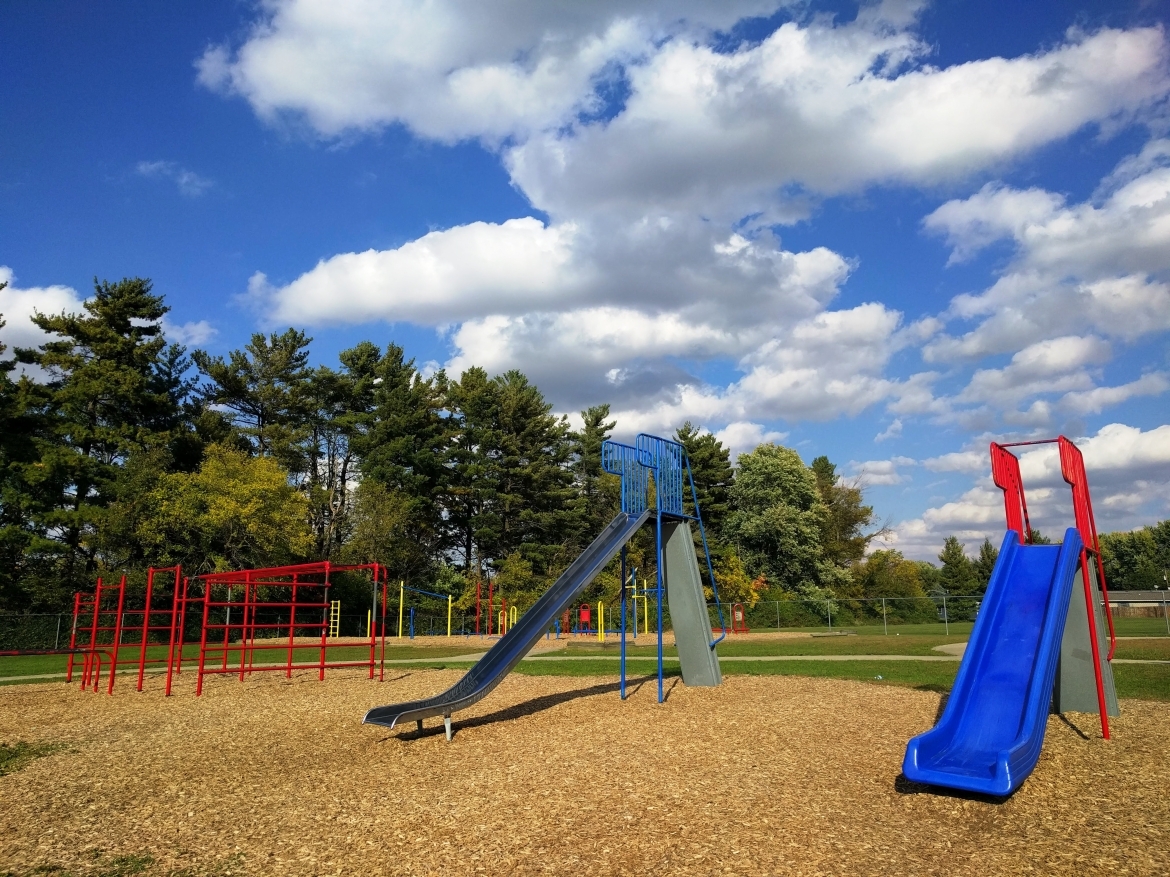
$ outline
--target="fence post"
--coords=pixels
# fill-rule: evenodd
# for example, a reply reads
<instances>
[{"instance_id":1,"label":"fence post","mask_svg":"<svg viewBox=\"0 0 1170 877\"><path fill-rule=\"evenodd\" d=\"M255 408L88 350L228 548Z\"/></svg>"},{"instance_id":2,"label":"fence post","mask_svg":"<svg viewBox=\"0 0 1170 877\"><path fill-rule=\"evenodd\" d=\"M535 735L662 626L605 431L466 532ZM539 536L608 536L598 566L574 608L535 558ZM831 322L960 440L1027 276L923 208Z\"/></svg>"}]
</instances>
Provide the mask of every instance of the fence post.
<instances>
[{"instance_id":1,"label":"fence post","mask_svg":"<svg viewBox=\"0 0 1170 877\"><path fill-rule=\"evenodd\" d=\"M884 635L888 635L888 631L886 609L886 601L884 597L882 599L883 623L883 631Z\"/></svg>"},{"instance_id":2,"label":"fence post","mask_svg":"<svg viewBox=\"0 0 1170 877\"><path fill-rule=\"evenodd\" d=\"M59 613L58 616L57 625L55 639L54 650L58 650L59 646L61 623L61 616Z\"/></svg>"},{"instance_id":3,"label":"fence post","mask_svg":"<svg viewBox=\"0 0 1170 877\"><path fill-rule=\"evenodd\" d=\"M945 634L949 637L949 615L947 609L946 599L946 595L944 592L942 599L943 599L944 621Z\"/></svg>"},{"instance_id":4,"label":"fence post","mask_svg":"<svg viewBox=\"0 0 1170 877\"><path fill-rule=\"evenodd\" d=\"M1164 614L1164 618L1166 622L1167 630L1168 635L1170 635L1170 615L1167 614L1167 609L1166 594L1167 593L1163 592L1162 598Z\"/></svg>"},{"instance_id":5,"label":"fence post","mask_svg":"<svg viewBox=\"0 0 1170 877\"><path fill-rule=\"evenodd\" d=\"M827 599L826 603L827 607L828 623L828 630L830 631L832 630L831 617L831 601Z\"/></svg>"}]
</instances>

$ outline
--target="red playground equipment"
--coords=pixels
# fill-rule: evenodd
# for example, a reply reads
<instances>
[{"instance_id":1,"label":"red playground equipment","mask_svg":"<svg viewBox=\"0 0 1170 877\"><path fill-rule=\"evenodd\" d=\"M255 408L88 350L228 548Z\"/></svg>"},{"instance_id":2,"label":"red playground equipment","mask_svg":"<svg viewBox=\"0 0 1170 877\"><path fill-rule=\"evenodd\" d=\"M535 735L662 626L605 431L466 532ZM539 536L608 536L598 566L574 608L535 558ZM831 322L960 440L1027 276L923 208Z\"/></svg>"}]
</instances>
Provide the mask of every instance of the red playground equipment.
<instances>
[{"instance_id":1,"label":"red playground equipment","mask_svg":"<svg viewBox=\"0 0 1170 877\"><path fill-rule=\"evenodd\" d=\"M736 634L742 633L745 634L751 632L746 621L746 611L743 603L736 602L732 606L732 622L731 633Z\"/></svg>"},{"instance_id":2,"label":"red playground equipment","mask_svg":"<svg viewBox=\"0 0 1170 877\"><path fill-rule=\"evenodd\" d=\"M142 691L147 667L155 666L165 673L165 695L171 695L174 679L183 671L184 647L198 645L196 695L201 694L207 675L238 675L241 680L251 672L283 670L288 678L294 670L316 670L322 680L326 669L364 667L372 680L377 665L380 679L384 678L385 642L388 572L381 564L341 565L326 562L183 577L179 566L148 570L144 595L131 595L124 575L117 584L108 584L99 578L93 594L75 593L72 630L68 649L37 652L69 654L66 682L80 669L81 689L98 691L103 682L107 694L112 694L118 669L128 667L136 669L136 691ZM370 574L373 606L366 635L360 641L330 642L331 619L330 575L341 572L362 572ZM199 621L198 638L187 638L189 624ZM268 652L284 658L278 662L262 660ZM355 660L354 650L368 647L368 654Z\"/></svg>"}]
</instances>

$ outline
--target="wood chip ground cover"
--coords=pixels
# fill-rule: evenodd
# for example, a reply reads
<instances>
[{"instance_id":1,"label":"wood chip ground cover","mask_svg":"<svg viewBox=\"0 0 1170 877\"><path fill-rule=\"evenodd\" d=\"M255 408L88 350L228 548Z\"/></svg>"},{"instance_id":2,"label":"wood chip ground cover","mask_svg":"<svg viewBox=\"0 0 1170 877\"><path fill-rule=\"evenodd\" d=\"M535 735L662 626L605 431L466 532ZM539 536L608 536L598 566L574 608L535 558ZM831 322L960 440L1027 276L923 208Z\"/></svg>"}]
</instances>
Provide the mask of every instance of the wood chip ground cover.
<instances>
[{"instance_id":1,"label":"wood chip ground cover","mask_svg":"<svg viewBox=\"0 0 1170 877\"><path fill-rule=\"evenodd\" d=\"M1170 704L1125 701L1111 742L1101 741L1094 716L1051 717L1039 767L1014 797L1001 802L933 793L898 779L905 741L933 724L940 705L938 693L831 679L731 676L715 689L688 688L671 678L668 702L658 705L653 681L634 685L628 701L620 701L613 677L510 676L478 706L457 717L451 744L438 726L390 731L358 723L368 707L436 693L459 679L458 671L398 668L381 684L338 671L321 684L310 674L211 680L204 696L162 697L161 679L148 680L147 692L87 695L59 683L0 688L0 742L60 747L0 779L0 873L30 874L347 874L1061 874L1170 872Z\"/></svg>"}]
</instances>

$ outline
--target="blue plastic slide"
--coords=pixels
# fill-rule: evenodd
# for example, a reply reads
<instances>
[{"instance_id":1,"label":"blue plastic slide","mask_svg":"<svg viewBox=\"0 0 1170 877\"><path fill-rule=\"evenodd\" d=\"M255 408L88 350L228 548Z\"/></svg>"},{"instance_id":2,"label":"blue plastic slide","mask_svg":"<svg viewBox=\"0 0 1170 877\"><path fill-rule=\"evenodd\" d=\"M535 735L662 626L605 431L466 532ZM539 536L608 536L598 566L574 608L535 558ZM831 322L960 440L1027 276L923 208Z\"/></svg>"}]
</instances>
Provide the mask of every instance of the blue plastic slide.
<instances>
[{"instance_id":1,"label":"blue plastic slide","mask_svg":"<svg viewBox=\"0 0 1170 877\"><path fill-rule=\"evenodd\" d=\"M392 728L401 723L443 716L450 740L450 717L453 712L467 708L486 696L516 665L545 634L554 622L649 517L648 511L637 515L619 514L518 621L453 687L439 695L421 700L369 709L362 723L383 725Z\"/></svg>"},{"instance_id":2,"label":"blue plastic slide","mask_svg":"<svg viewBox=\"0 0 1170 877\"><path fill-rule=\"evenodd\" d=\"M902 773L911 781L998 796L1010 795L1032 771L1041 752L1070 597L1083 544L1077 530L1067 529L1062 545L1021 545L1015 530L1006 535L950 697L936 727L908 742Z\"/></svg>"}]
</instances>

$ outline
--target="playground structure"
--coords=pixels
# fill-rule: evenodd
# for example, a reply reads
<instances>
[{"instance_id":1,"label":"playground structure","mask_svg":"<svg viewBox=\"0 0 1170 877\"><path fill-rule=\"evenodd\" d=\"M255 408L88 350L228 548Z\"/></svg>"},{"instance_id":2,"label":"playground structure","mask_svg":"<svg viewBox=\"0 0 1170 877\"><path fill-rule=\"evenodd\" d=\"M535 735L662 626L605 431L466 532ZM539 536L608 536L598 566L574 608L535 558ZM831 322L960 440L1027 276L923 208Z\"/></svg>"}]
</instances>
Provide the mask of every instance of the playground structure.
<instances>
[{"instance_id":1,"label":"playground structure","mask_svg":"<svg viewBox=\"0 0 1170 877\"><path fill-rule=\"evenodd\" d=\"M400 722L414 721L420 729L425 718L443 717L447 738L451 740L451 715L485 697L514 668L616 554L621 554L621 583L631 578L627 573L626 544L647 520L654 519L656 543L657 663L658 701L664 701L663 668L663 599L668 601L684 685L717 686L722 679L715 647L727 634L716 590L714 594L722 634L713 638L690 523L697 523L713 591L716 585L695 489L684 447L676 441L639 433L633 446L607 440L602 447L602 468L621 477L621 511L534 605L513 624L457 684L435 697L371 709L362 721L393 728ZM627 588L621 587L621 620L620 689L622 700L626 697L626 646ZM695 513L689 516L684 509L684 469ZM650 486L654 486L654 509L649 508ZM598 619L599 638L604 636L604 620Z\"/></svg>"},{"instance_id":2,"label":"playground structure","mask_svg":"<svg viewBox=\"0 0 1170 877\"><path fill-rule=\"evenodd\" d=\"M453 599L452 595L445 595L406 585L404 581L400 581L398 623L397 636L402 639L404 632L404 610L407 592L438 600L446 604L446 613L447 619L446 634L449 638L452 634L452 625ZM415 638L415 606L410 606L409 611L409 622L408 631L410 640Z\"/></svg>"},{"instance_id":3,"label":"playground structure","mask_svg":"<svg viewBox=\"0 0 1170 877\"><path fill-rule=\"evenodd\" d=\"M750 632L746 619L746 611L743 603L738 602L733 604L731 609L732 621L731 633L735 634L745 634Z\"/></svg>"},{"instance_id":4,"label":"playground structure","mask_svg":"<svg viewBox=\"0 0 1170 877\"><path fill-rule=\"evenodd\" d=\"M384 679L388 571L380 564L342 565L325 562L184 577L180 567L149 568L143 594L131 594L125 575L114 585L98 578L93 594L75 593L68 649L34 650L4 654L67 654L66 683L72 683L77 673L81 690L113 692L119 668L131 668L136 678L135 690L141 691L148 668L165 673L165 694L169 697L185 663L184 648L198 645L195 695L201 694L206 676L238 675L241 680L253 672L315 670L322 680L326 669L362 667ZM371 584L371 605L366 618L366 635L361 642L337 642L340 625L340 602L329 598L330 574L368 573ZM352 650L368 645L368 656L360 660L337 656L338 649ZM262 660L267 653L284 658L277 662ZM198 622L198 635L189 636L191 625ZM380 630L381 654L377 655Z\"/></svg>"},{"instance_id":5,"label":"playground structure","mask_svg":"<svg viewBox=\"0 0 1170 877\"><path fill-rule=\"evenodd\" d=\"M912 739L907 746L902 772L913 781L993 795L1010 795L1027 778L1040 756L1049 711L1099 712L1103 739L1110 739L1109 718L1120 714L1110 663L1116 641L1082 453L1064 436L1048 440L990 445L994 484L1003 491L1008 529L948 702L935 728ZM1057 443L1062 476L1071 488L1075 526L1068 528L1061 545L1034 545L1018 458L1008 447ZM1073 586L1079 570L1082 586L1080 595Z\"/></svg>"}]
</instances>

